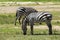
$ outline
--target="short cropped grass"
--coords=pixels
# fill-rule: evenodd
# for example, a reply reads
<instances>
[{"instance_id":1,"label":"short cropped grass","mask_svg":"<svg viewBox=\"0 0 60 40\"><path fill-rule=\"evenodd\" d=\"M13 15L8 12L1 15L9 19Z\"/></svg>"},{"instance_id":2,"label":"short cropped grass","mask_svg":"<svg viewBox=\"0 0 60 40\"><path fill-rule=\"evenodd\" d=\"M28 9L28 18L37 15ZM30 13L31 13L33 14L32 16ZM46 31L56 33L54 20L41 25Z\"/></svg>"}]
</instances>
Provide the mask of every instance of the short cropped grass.
<instances>
[{"instance_id":1,"label":"short cropped grass","mask_svg":"<svg viewBox=\"0 0 60 40\"><path fill-rule=\"evenodd\" d=\"M30 1L33 2L31 1L36 2L60 2L60 0L0 0L0 2L11 2L9 1L18 2L26 2Z\"/></svg>"},{"instance_id":2,"label":"short cropped grass","mask_svg":"<svg viewBox=\"0 0 60 40\"><path fill-rule=\"evenodd\" d=\"M12 14L7 13L9 14L7 14L3 13L5 14L0 14L0 24L5 24L5 23L9 24L10 23L14 23L15 18L15 14L10 13Z\"/></svg>"},{"instance_id":3,"label":"short cropped grass","mask_svg":"<svg viewBox=\"0 0 60 40\"><path fill-rule=\"evenodd\" d=\"M58 30L53 30L53 34L51 35L48 34L48 29L34 29L34 35L31 35L30 32L30 28L27 29L27 35L23 35L21 27L21 24L18 28L18 26L14 26L13 24L3 24L5 25L0 25L0 40L60 40L60 31Z\"/></svg>"}]
</instances>

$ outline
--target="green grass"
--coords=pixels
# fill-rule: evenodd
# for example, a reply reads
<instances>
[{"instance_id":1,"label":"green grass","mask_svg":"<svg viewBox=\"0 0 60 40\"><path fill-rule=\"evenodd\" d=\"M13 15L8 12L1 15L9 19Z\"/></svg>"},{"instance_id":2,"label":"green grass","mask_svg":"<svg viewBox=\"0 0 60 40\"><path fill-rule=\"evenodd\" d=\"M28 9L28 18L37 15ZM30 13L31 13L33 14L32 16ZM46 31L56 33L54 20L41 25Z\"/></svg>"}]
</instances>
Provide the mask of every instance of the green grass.
<instances>
[{"instance_id":1,"label":"green grass","mask_svg":"<svg viewBox=\"0 0 60 40\"><path fill-rule=\"evenodd\" d=\"M39 2L60 2L60 0L0 0L0 2L11 2L9 1L18 2L26 2L30 1Z\"/></svg>"},{"instance_id":2,"label":"green grass","mask_svg":"<svg viewBox=\"0 0 60 40\"><path fill-rule=\"evenodd\" d=\"M21 35L14 35L16 36L10 35L6 35L8 36L4 35L6 36L0 35L1 36L2 36L0 39L3 40L60 40L59 36L60 38L60 35L49 35L51 36L47 35L25 35L27 36Z\"/></svg>"},{"instance_id":3,"label":"green grass","mask_svg":"<svg viewBox=\"0 0 60 40\"><path fill-rule=\"evenodd\" d=\"M55 25L60 25L60 12L58 11L53 11L51 12L53 16L51 17L53 18L52 21L53 19L52 24ZM55 20L57 21L54 21Z\"/></svg>"},{"instance_id":4,"label":"green grass","mask_svg":"<svg viewBox=\"0 0 60 40\"><path fill-rule=\"evenodd\" d=\"M27 30L27 35L24 35L22 34L21 25L18 27L19 26L15 26L12 24L3 24L5 25L0 25L0 40L60 40L60 31L58 30L53 30L53 35L48 35L48 29L42 29L44 30L40 29L34 29L34 35L31 35L30 33L30 29ZM7 25L7 26L6 27L6 25ZM15 28L16 27L18 28Z\"/></svg>"},{"instance_id":5,"label":"green grass","mask_svg":"<svg viewBox=\"0 0 60 40\"><path fill-rule=\"evenodd\" d=\"M53 20L60 20L60 12L58 11L53 11L51 12L53 16Z\"/></svg>"},{"instance_id":6,"label":"green grass","mask_svg":"<svg viewBox=\"0 0 60 40\"><path fill-rule=\"evenodd\" d=\"M5 23L9 24L12 23L10 24L14 23L15 17L15 15L13 14L0 14L0 24L5 24Z\"/></svg>"}]
</instances>

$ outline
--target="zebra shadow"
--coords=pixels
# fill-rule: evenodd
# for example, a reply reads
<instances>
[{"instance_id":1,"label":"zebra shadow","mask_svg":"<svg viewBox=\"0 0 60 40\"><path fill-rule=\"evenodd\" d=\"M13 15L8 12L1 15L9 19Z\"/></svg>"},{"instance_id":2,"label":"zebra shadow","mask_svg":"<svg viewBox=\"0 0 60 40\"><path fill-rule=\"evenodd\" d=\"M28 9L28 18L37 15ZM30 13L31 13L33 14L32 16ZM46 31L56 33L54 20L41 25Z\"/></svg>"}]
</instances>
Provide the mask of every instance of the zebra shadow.
<instances>
[{"instance_id":1,"label":"zebra shadow","mask_svg":"<svg viewBox=\"0 0 60 40\"><path fill-rule=\"evenodd\" d=\"M32 34L35 35L50 35L48 34L42 34L38 33L40 34ZM54 35L60 35L60 34L51 34Z\"/></svg>"}]
</instances>

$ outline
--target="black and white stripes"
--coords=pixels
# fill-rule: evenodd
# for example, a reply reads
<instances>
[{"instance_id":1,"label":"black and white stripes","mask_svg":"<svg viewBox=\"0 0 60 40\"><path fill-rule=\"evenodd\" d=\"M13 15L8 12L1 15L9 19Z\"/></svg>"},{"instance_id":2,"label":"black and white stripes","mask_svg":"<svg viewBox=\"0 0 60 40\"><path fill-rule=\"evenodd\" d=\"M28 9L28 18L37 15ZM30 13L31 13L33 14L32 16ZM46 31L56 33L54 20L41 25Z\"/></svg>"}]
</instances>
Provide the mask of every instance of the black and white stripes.
<instances>
[{"instance_id":1,"label":"black and white stripes","mask_svg":"<svg viewBox=\"0 0 60 40\"><path fill-rule=\"evenodd\" d=\"M40 15L39 15L38 19L41 21L45 21L47 18L47 20L51 20L52 19L52 15L48 12L44 12Z\"/></svg>"},{"instance_id":2,"label":"black and white stripes","mask_svg":"<svg viewBox=\"0 0 60 40\"><path fill-rule=\"evenodd\" d=\"M48 12L39 12L35 13L32 13L27 16L27 19L30 21L33 17L35 23L37 21L42 22L46 20L51 20L52 19L52 15Z\"/></svg>"}]
</instances>

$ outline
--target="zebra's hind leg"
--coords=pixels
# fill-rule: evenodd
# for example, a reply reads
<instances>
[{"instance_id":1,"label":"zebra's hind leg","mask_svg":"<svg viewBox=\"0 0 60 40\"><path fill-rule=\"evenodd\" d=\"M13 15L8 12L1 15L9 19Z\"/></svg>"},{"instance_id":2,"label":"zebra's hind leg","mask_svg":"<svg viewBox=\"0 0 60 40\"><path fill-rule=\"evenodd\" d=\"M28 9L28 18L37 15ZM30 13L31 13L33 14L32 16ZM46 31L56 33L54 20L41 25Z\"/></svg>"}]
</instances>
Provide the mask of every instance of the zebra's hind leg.
<instances>
[{"instance_id":1,"label":"zebra's hind leg","mask_svg":"<svg viewBox=\"0 0 60 40\"><path fill-rule=\"evenodd\" d=\"M49 29L49 35L52 35L52 28L51 21L48 21L46 22Z\"/></svg>"},{"instance_id":2,"label":"zebra's hind leg","mask_svg":"<svg viewBox=\"0 0 60 40\"><path fill-rule=\"evenodd\" d=\"M52 25L50 24L48 25L49 29L49 35L53 34L52 33Z\"/></svg>"}]
</instances>

